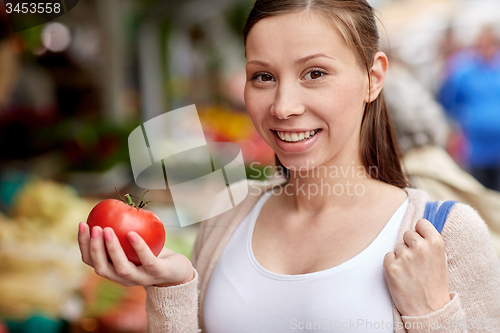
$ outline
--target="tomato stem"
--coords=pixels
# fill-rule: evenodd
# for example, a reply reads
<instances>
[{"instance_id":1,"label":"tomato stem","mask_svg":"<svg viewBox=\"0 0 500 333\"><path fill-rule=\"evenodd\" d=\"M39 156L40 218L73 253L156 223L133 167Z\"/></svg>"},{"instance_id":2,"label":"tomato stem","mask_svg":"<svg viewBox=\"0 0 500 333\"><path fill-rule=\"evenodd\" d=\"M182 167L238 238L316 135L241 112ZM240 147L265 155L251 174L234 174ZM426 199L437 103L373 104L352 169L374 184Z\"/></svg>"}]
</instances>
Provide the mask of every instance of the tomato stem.
<instances>
[{"instance_id":1,"label":"tomato stem","mask_svg":"<svg viewBox=\"0 0 500 333\"><path fill-rule=\"evenodd\" d=\"M145 207L147 207L147 204L151 203L151 202L157 205L159 205L159 203L154 201L147 201L145 202L141 202L141 204L140 208Z\"/></svg>"},{"instance_id":2,"label":"tomato stem","mask_svg":"<svg viewBox=\"0 0 500 333\"><path fill-rule=\"evenodd\" d=\"M148 202L143 201L143 198L146 193L150 191L149 189L144 192L139 199L139 203L136 205L132 199L132 197L137 198L139 198L137 196L126 194L125 194L123 198L119 193L116 187L115 186L115 190L118 196L122 201L130 206L134 207L138 207L140 209L147 206L148 203L153 201L146 201Z\"/></svg>"},{"instance_id":3,"label":"tomato stem","mask_svg":"<svg viewBox=\"0 0 500 333\"><path fill-rule=\"evenodd\" d=\"M145 191L141 196L139 200L139 208L140 208L144 207L146 203L143 202L143 198L146 193L150 191L149 189Z\"/></svg>"},{"instance_id":4,"label":"tomato stem","mask_svg":"<svg viewBox=\"0 0 500 333\"><path fill-rule=\"evenodd\" d=\"M133 207L135 207L136 206L131 197L130 194L126 194L123 196L127 199L128 205L129 205Z\"/></svg>"}]
</instances>

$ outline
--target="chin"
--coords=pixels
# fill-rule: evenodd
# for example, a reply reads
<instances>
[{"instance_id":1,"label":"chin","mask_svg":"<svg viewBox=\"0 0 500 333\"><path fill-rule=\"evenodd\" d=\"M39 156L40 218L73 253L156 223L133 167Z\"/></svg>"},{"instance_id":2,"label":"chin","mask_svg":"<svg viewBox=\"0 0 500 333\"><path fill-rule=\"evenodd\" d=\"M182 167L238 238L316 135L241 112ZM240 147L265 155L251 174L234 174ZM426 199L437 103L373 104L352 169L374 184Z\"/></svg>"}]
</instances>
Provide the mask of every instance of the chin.
<instances>
[{"instance_id":1,"label":"chin","mask_svg":"<svg viewBox=\"0 0 500 333\"><path fill-rule=\"evenodd\" d=\"M291 171L300 171L305 172L311 170L312 170L320 165L315 159L297 158L287 158L285 157L281 158L278 156L279 159L283 166L284 166Z\"/></svg>"}]
</instances>

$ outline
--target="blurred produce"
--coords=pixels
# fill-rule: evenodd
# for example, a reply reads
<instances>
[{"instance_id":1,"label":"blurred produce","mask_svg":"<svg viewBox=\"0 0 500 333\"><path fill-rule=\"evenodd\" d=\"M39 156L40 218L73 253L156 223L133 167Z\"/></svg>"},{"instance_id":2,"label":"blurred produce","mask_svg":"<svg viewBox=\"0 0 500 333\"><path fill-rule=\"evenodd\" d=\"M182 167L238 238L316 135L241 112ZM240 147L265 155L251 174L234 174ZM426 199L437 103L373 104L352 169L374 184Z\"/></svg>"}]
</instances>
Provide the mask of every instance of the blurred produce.
<instances>
[{"instance_id":1,"label":"blurred produce","mask_svg":"<svg viewBox=\"0 0 500 333\"><path fill-rule=\"evenodd\" d=\"M230 141L236 141L246 139L250 139L254 131L254 127L250 119L247 114L239 112L235 112L229 109L215 106L210 106L200 109L200 118L203 126L207 126L207 131L212 135L215 140L221 141L225 140Z\"/></svg>"},{"instance_id":2,"label":"blurred produce","mask_svg":"<svg viewBox=\"0 0 500 333\"><path fill-rule=\"evenodd\" d=\"M82 321L82 327L89 323L89 319L95 318L95 326L114 332L145 332L147 324L147 320L145 308L146 294L144 288L140 286L132 287L125 287L93 274L88 277L81 290L85 305L83 313L84 317Z\"/></svg>"},{"instance_id":3,"label":"blurred produce","mask_svg":"<svg viewBox=\"0 0 500 333\"><path fill-rule=\"evenodd\" d=\"M87 218L88 214L96 202L82 199L71 187L46 180L31 179L17 193L11 212L11 218L0 214L0 296L0 316L11 319L26 319L33 313L41 313L57 318L68 316L66 305L74 301L75 293L90 270L81 260L77 242L77 224Z\"/></svg>"},{"instance_id":4,"label":"blurred produce","mask_svg":"<svg viewBox=\"0 0 500 333\"><path fill-rule=\"evenodd\" d=\"M231 109L218 106L199 107L199 113L201 122L206 135L209 141L220 142L232 142L238 144L242 151L245 163L257 162L266 165L270 165L274 163L274 153L256 131L254 126L250 118L246 112L236 111Z\"/></svg>"},{"instance_id":5,"label":"blurred produce","mask_svg":"<svg viewBox=\"0 0 500 333\"><path fill-rule=\"evenodd\" d=\"M114 124L101 119L87 118L80 117L71 119L66 121L61 121L55 126L46 129L44 135L48 136L61 143L61 152L66 160L68 171L106 171L118 163L123 162L129 163L127 140L130 133L139 124L135 123L125 127L119 127Z\"/></svg>"},{"instance_id":6,"label":"blurred produce","mask_svg":"<svg viewBox=\"0 0 500 333\"><path fill-rule=\"evenodd\" d=\"M77 241L77 235L75 231L79 222L85 220L93 206L99 201L95 200L83 200L72 187L51 181L34 178L26 184L20 191L16 198L13 206L11 212L12 217L18 222L19 230L23 232L23 238L27 240L39 240L40 238L57 243L72 244Z\"/></svg>"}]
</instances>

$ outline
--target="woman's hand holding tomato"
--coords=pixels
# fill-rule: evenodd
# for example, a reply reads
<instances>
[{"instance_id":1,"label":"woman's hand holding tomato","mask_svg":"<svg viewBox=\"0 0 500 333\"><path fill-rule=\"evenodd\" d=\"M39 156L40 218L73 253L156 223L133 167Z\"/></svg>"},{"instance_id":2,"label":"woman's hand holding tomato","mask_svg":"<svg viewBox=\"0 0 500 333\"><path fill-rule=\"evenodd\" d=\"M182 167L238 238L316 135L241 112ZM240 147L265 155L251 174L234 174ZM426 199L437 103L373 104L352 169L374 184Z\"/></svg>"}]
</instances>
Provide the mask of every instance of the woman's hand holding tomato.
<instances>
[{"instance_id":1,"label":"woman's hand holding tomato","mask_svg":"<svg viewBox=\"0 0 500 333\"><path fill-rule=\"evenodd\" d=\"M132 286L136 285L147 286L153 285L162 287L182 284L191 281L194 277L193 267L189 259L181 254L175 253L164 247L157 258L146 243L137 233L132 231L127 234L128 239L141 261L141 265L136 265L129 261L112 228L102 228L97 226L90 230L88 224L82 222L79 226L79 232L78 239L83 262L94 268L96 274L125 286ZM108 261L107 252L112 261Z\"/></svg>"},{"instance_id":2,"label":"woman's hand holding tomato","mask_svg":"<svg viewBox=\"0 0 500 333\"><path fill-rule=\"evenodd\" d=\"M96 205L90 213L86 223L80 223L78 239L83 262L94 268L97 274L108 279L126 286L143 285L170 286L185 283L193 279L194 273L190 260L183 255L175 253L164 247L165 239L165 231L162 223L156 215L149 211L141 209L147 204L143 202L141 197L139 205L135 205L128 194L124 196L128 202L111 199L105 200Z\"/></svg>"},{"instance_id":3,"label":"woman's hand holding tomato","mask_svg":"<svg viewBox=\"0 0 500 333\"><path fill-rule=\"evenodd\" d=\"M403 237L404 242L397 245L394 252L387 253L384 259L385 275L394 304L401 314L407 316L423 316L443 308L450 300L448 281L447 259L444 248L444 242L441 236L430 222L426 220L421 220L416 223L415 231L406 231Z\"/></svg>"}]
</instances>

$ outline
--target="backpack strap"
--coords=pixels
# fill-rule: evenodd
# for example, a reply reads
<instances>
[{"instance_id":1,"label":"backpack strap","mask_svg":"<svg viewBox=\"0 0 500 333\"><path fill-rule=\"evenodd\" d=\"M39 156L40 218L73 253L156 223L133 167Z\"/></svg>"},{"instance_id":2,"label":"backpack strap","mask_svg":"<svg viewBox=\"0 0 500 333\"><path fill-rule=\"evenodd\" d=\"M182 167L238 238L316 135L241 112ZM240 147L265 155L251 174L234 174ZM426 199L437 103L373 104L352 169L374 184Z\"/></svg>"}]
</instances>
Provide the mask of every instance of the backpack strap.
<instances>
[{"instance_id":1,"label":"backpack strap","mask_svg":"<svg viewBox=\"0 0 500 333\"><path fill-rule=\"evenodd\" d=\"M457 202L455 201L445 201L439 208L439 202L427 202L425 209L424 218L432 223L439 233L441 233L448 215L451 209Z\"/></svg>"}]
</instances>

